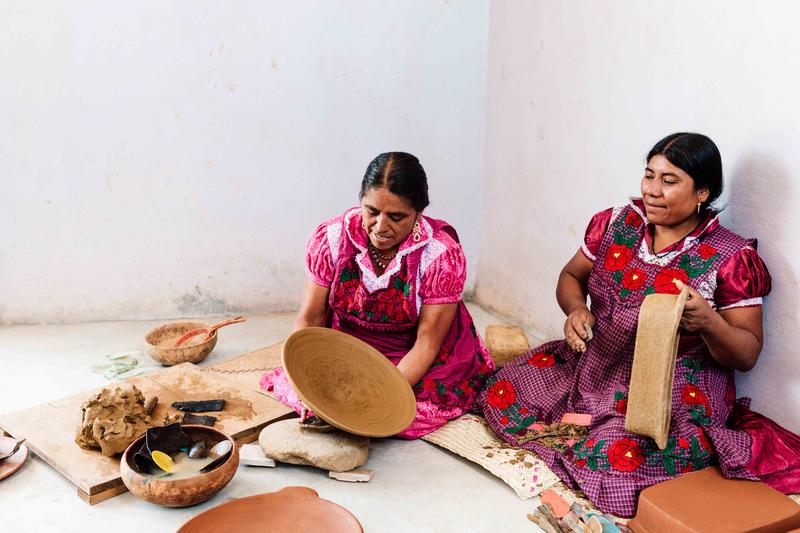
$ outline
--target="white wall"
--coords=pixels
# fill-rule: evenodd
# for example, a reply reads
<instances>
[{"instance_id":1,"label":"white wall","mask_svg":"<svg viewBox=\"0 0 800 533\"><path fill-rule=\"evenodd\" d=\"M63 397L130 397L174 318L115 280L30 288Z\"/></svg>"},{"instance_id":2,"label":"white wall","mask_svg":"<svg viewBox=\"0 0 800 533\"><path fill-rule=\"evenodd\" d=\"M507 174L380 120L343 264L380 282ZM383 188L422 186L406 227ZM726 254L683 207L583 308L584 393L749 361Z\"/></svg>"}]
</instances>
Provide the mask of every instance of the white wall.
<instances>
[{"instance_id":1,"label":"white wall","mask_svg":"<svg viewBox=\"0 0 800 533\"><path fill-rule=\"evenodd\" d=\"M708 134L721 148L730 201L722 221L735 232L760 238L760 251L773 275L774 289L765 306L766 344L759 363L751 373L737 376L740 394L753 396L753 407L800 432L800 340L798 290L800 275L800 209L800 105L800 34L796 31L800 5L794 2L742 2L602 1L580 2L492 2L490 13L486 130L486 165L476 294L479 301L513 317L548 338L560 336L564 318L553 296L559 269L578 249L588 218L597 211L636 195L646 153L659 138L674 131L698 131Z\"/></svg>"},{"instance_id":2,"label":"white wall","mask_svg":"<svg viewBox=\"0 0 800 533\"><path fill-rule=\"evenodd\" d=\"M447 219L459 230L472 267L475 261L482 175L488 3L484 2L271 1L113 2L94 0L4 3L0 8L0 322L24 322L166 317L296 308L303 277L303 252L307 236L318 223L356 204L360 179L369 161L381 151L404 150L417 154L429 174L432 203L427 214Z\"/></svg>"}]
</instances>

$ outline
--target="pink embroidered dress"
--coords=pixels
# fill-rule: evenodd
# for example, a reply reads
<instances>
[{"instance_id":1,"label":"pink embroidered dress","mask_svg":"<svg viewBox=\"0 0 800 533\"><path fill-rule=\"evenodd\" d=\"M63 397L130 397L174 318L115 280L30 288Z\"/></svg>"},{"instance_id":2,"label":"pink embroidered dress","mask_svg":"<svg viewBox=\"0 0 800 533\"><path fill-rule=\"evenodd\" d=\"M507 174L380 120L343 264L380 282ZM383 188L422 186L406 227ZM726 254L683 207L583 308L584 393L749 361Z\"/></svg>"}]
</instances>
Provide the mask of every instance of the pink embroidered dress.
<instances>
[{"instance_id":1,"label":"pink embroidered dress","mask_svg":"<svg viewBox=\"0 0 800 533\"><path fill-rule=\"evenodd\" d=\"M309 238L306 256L307 274L313 282L330 289L327 326L352 335L372 345L396 365L414 345L421 305L458 303L456 316L429 371L413 388L417 401L417 416L409 428L398 436L416 438L431 432L469 409L494 366L461 298L466 276L465 258L455 230L445 222L424 216L420 216L421 238L415 243L411 235L401 244L395 257L380 276L376 275L367 251L368 237L362 226L361 208L352 208L343 215L320 225ZM261 387L273 391L279 400L299 411L300 403L281 368L262 377Z\"/></svg>"},{"instance_id":2,"label":"pink embroidered dress","mask_svg":"<svg viewBox=\"0 0 800 533\"><path fill-rule=\"evenodd\" d=\"M722 227L715 216L708 216L692 234L657 254L651 253L650 235L640 199L626 206L597 213L589 225L581 251L594 263L587 286L595 319L594 336L583 355L573 352L564 340L546 343L505 366L489 379L478 400L492 429L506 441L536 452L565 483L582 490L601 510L623 516L633 515L639 490L683 473L718 463L727 477L762 480L782 490L800 490L800 455L800 439L765 418L750 412L744 403L736 404L733 371L717 364L699 334L681 334L672 397L672 418L667 449L659 450L651 439L628 433L624 428L628 388L640 305L649 293L676 293L675 277L697 289L716 310L759 305L772 286L769 273L756 251L756 241L744 239ZM535 440L517 441L531 428L559 421L565 412L592 414L588 436L547 447Z\"/></svg>"}]
</instances>

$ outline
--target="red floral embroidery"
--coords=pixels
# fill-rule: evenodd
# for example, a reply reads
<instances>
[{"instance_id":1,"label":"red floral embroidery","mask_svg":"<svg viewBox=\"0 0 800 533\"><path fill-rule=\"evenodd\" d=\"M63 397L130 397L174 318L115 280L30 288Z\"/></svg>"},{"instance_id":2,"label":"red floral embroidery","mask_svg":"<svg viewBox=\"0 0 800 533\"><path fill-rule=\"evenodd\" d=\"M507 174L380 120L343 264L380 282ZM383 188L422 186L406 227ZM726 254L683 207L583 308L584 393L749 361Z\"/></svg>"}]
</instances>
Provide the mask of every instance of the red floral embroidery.
<instances>
[{"instance_id":1,"label":"red floral embroidery","mask_svg":"<svg viewBox=\"0 0 800 533\"><path fill-rule=\"evenodd\" d=\"M688 449L689 446L689 442L684 438L679 436L678 440L678 444L680 448L684 449Z\"/></svg>"},{"instance_id":2,"label":"red floral embroidery","mask_svg":"<svg viewBox=\"0 0 800 533\"><path fill-rule=\"evenodd\" d=\"M682 473L687 473L693 471L694 471L694 467L692 463L691 462L687 462L683 467L682 465Z\"/></svg>"},{"instance_id":3,"label":"red floral embroidery","mask_svg":"<svg viewBox=\"0 0 800 533\"><path fill-rule=\"evenodd\" d=\"M345 267L341 272L339 283L334 292L334 301L343 302L348 306L357 299L357 293L359 288L360 278L358 270Z\"/></svg>"},{"instance_id":4,"label":"red floral embroidery","mask_svg":"<svg viewBox=\"0 0 800 533\"><path fill-rule=\"evenodd\" d=\"M654 289L656 293L667 294L679 294L680 291L674 281L675 280L681 280L683 283L688 284L688 275L683 269L663 268L656 276L654 283Z\"/></svg>"},{"instance_id":5,"label":"red floral embroidery","mask_svg":"<svg viewBox=\"0 0 800 533\"><path fill-rule=\"evenodd\" d=\"M434 380L429 378L427 378L423 380L423 389L429 391L436 391L437 387L436 384Z\"/></svg>"},{"instance_id":6,"label":"red floral embroidery","mask_svg":"<svg viewBox=\"0 0 800 533\"><path fill-rule=\"evenodd\" d=\"M683 404L691 406L692 405L699 405L704 407L707 416L710 416L711 412L710 403L706 394L698 387L692 384L686 384L681 391L681 400Z\"/></svg>"},{"instance_id":7,"label":"red floral embroidery","mask_svg":"<svg viewBox=\"0 0 800 533\"><path fill-rule=\"evenodd\" d=\"M622 472L630 472L640 467L645 462L644 454L636 441L628 438L623 438L614 442L610 447L607 453L608 460L611 466L615 469Z\"/></svg>"},{"instance_id":8,"label":"red floral embroidery","mask_svg":"<svg viewBox=\"0 0 800 533\"><path fill-rule=\"evenodd\" d=\"M608 249L604 263L604 267L608 270L614 272L623 270L630 262L632 258L632 254L631 249L626 246L618 244L611 244Z\"/></svg>"},{"instance_id":9,"label":"red floral embroidery","mask_svg":"<svg viewBox=\"0 0 800 533\"><path fill-rule=\"evenodd\" d=\"M698 247L698 253L703 260L707 260L711 257L717 254L717 250L711 246L707 244L703 243Z\"/></svg>"},{"instance_id":10,"label":"red floral embroidery","mask_svg":"<svg viewBox=\"0 0 800 533\"><path fill-rule=\"evenodd\" d=\"M536 367L541 368L545 368L553 366L555 362L555 358L552 354L542 353L537 353L528 359L527 363Z\"/></svg>"},{"instance_id":11,"label":"red floral embroidery","mask_svg":"<svg viewBox=\"0 0 800 533\"><path fill-rule=\"evenodd\" d=\"M502 418L501 416L500 423L503 424L507 424L509 421L509 417L507 416L503 416Z\"/></svg>"},{"instance_id":12,"label":"red floral embroidery","mask_svg":"<svg viewBox=\"0 0 800 533\"><path fill-rule=\"evenodd\" d=\"M506 409L515 402L516 394L513 386L508 380L499 380L490 387L488 391L487 400L490 405L498 409Z\"/></svg>"},{"instance_id":13,"label":"red floral embroidery","mask_svg":"<svg viewBox=\"0 0 800 533\"><path fill-rule=\"evenodd\" d=\"M634 211L630 211L625 219L625 223L631 226L637 226L643 222L642 218L639 214Z\"/></svg>"},{"instance_id":14,"label":"red floral embroidery","mask_svg":"<svg viewBox=\"0 0 800 533\"><path fill-rule=\"evenodd\" d=\"M633 291L641 289L646 282L646 273L638 268L633 268L626 271L622 277L621 282L622 286L626 289Z\"/></svg>"},{"instance_id":15,"label":"red floral embroidery","mask_svg":"<svg viewBox=\"0 0 800 533\"><path fill-rule=\"evenodd\" d=\"M575 466L581 468L585 466L587 462L587 461L583 459L579 459L574 462Z\"/></svg>"},{"instance_id":16,"label":"red floral embroidery","mask_svg":"<svg viewBox=\"0 0 800 533\"><path fill-rule=\"evenodd\" d=\"M387 316L389 321L396 323L410 320L410 309L409 302L401 290L394 288L388 288L379 294L376 299L373 308L369 310L381 316Z\"/></svg>"},{"instance_id":17,"label":"red floral embroidery","mask_svg":"<svg viewBox=\"0 0 800 533\"><path fill-rule=\"evenodd\" d=\"M626 415L627 411L627 399L623 398L616 401L615 410L619 413L625 415Z\"/></svg>"},{"instance_id":18,"label":"red floral embroidery","mask_svg":"<svg viewBox=\"0 0 800 533\"><path fill-rule=\"evenodd\" d=\"M625 392L619 391L615 391L613 398L613 407L619 414L626 415L627 409L627 396Z\"/></svg>"}]
</instances>

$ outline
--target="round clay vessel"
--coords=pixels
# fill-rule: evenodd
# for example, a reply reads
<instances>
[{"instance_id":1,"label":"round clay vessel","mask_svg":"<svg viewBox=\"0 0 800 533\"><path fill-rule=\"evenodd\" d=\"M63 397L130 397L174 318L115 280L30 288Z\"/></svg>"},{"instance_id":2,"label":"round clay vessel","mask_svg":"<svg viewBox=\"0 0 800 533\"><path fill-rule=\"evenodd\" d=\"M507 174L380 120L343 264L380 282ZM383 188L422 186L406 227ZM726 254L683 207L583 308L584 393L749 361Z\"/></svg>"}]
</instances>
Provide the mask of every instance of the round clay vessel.
<instances>
[{"instance_id":1,"label":"round clay vessel","mask_svg":"<svg viewBox=\"0 0 800 533\"><path fill-rule=\"evenodd\" d=\"M293 388L305 405L318 416L333 426L353 434L371 437L387 437L401 432L410 425L416 414L416 401L410 385L398 369L380 352L368 344L348 334L328 328L309 327L298 330L289 336L282 347L282 365Z\"/></svg>"},{"instance_id":2,"label":"round clay vessel","mask_svg":"<svg viewBox=\"0 0 800 533\"><path fill-rule=\"evenodd\" d=\"M200 322L186 321L166 324L152 330L145 336L145 340L150 346L149 354L155 360L166 366L170 366L186 362L196 363L206 358L215 347L217 340L216 330L207 341L197 344L192 344L192 339L179 347L158 346L159 344L171 339L175 339L194 329L211 328L210 324ZM198 335L196 339L202 339L204 335Z\"/></svg>"},{"instance_id":3,"label":"round clay vessel","mask_svg":"<svg viewBox=\"0 0 800 533\"><path fill-rule=\"evenodd\" d=\"M319 498L317 492L307 487L288 487L278 491L232 500L197 515L182 526L177 533L216 533L222 531L273 533L295 532L362 533L363 529L357 519L346 509L330 501Z\"/></svg>"},{"instance_id":4,"label":"round clay vessel","mask_svg":"<svg viewBox=\"0 0 800 533\"><path fill-rule=\"evenodd\" d=\"M239 461L238 450L232 438L220 431L210 427L198 425L181 425L183 431L193 440L205 440L210 447L223 440L231 441L232 450L227 460L209 472L199 474L189 478L173 480L167 478L155 478L144 475L135 470L133 456L140 448L144 440L144 434L136 440L125 450L120 462L121 478L128 490L142 500L167 507L185 507L201 503L209 499L227 485L236 472Z\"/></svg>"}]
</instances>

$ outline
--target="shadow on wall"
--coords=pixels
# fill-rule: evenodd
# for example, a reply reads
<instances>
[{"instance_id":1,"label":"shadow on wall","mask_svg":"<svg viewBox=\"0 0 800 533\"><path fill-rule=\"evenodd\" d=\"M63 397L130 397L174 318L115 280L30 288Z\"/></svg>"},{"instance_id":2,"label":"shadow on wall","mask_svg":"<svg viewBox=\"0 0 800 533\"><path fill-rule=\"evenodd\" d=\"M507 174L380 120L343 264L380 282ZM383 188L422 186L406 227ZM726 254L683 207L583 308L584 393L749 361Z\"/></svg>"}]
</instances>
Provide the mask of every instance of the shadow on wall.
<instances>
[{"instance_id":1,"label":"shadow on wall","mask_svg":"<svg viewBox=\"0 0 800 533\"><path fill-rule=\"evenodd\" d=\"M745 156L729 175L727 182L730 192L730 202L723 216L728 227L744 236L757 236L759 253L764 257L773 279L773 292L765 299L764 312L765 344L762 359L750 373L737 376L737 382L745 394L765 391L763 399L755 397L754 407L778 419L795 416L788 425L798 429L800 420L787 409L795 400L792 395L791 384L795 369L785 366L787 358L793 358L797 353L796 347L800 342L800 334L795 327L798 308L798 281L792 267L800 258L786 256L791 251L780 244L788 240L791 195L786 192L791 190L791 181L783 165L773 157L758 153ZM765 375L760 375L759 368L763 369ZM762 386L766 383L770 384L768 389Z\"/></svg>"}]
</instances>

